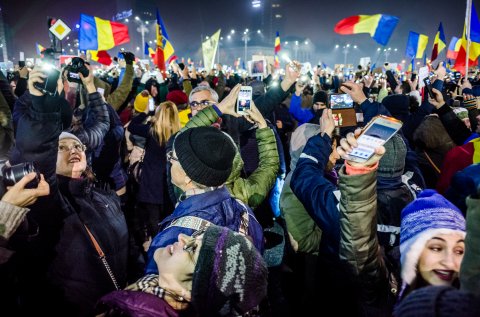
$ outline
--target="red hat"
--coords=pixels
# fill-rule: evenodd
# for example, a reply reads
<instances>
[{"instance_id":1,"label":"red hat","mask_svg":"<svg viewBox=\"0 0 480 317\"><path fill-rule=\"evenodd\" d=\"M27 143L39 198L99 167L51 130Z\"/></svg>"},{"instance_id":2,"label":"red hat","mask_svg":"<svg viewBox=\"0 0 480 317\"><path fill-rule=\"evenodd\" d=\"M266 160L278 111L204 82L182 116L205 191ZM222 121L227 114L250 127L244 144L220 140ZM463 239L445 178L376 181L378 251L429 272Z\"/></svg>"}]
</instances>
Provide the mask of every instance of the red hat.
<instances>
[{"instance_id":1,"label":"red hat","mask_svg":"<svg viewBox=\"0 0 480 317\"><path fill-rule=\"evenodd\" d=\"M188 97L183 91L177 90L173 90L167 94L166 99L168 101L170 101L176 104L177 106L180 105L188 103Z\"/></svg>"}]
</instances>

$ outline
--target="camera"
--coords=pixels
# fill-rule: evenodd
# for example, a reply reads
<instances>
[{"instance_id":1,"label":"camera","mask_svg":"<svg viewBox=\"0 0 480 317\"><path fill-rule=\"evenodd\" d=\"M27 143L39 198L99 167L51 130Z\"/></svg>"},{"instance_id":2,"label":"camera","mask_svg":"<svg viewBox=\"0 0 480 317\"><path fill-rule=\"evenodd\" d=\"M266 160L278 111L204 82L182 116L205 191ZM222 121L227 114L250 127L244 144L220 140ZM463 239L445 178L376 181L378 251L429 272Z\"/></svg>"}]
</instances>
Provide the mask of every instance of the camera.
<instances>
[{"instance_id":1,"label":"camera","mask_svg":"<svg viewBox=\"0 0 480 317\"><path fill-rule=\"evenodd\" d=\"M9 167L5 166L2 169L3 182L5 186L13 186L19 181L26 175L30 173L35 172L37 176L24 187L27 188L35 188L38 186L40 179L39 173L34 166L33 162L24 162Z\"/></svg>"},{"instance_id":2,"label":"camera","mask_svg":"<svg viewBox=\"0 0 480 317\"><path fill-rule=\"evenodd\" d=\"M69 65L65 68L68 72L67 76L67 80L71 82L75 82L80 84L82 83L79 74L83 74L83 77L87 77L89 75L89 71L87 67L85 66L85 62L82 58L78 57L74 57L72 60L70 65Z\"/></svg>"},{"instance_id":3,"label":"camera","mask_svg":"<svg viewBox=\"0 0 480 317\"><path fill-rule=\"evenodd\" d=\"M9 82L16 81L18 80L20 76L18 71L16 71L12 72L8 71L6 76L8 81Z\"/></svg>"}]
</instances>

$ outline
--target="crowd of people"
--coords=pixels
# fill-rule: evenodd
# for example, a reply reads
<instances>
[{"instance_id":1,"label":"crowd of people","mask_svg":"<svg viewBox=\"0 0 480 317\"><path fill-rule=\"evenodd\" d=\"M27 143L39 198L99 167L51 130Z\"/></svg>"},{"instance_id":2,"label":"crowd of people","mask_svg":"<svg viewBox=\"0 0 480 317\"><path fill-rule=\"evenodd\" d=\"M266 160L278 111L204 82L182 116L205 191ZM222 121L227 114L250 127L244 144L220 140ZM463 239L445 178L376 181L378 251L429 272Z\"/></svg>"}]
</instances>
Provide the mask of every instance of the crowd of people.
<instances>
[{"instance_id":1,"label":"crowd of people","mask_svg":"<svg viewBox=\"0 0 480 317\"><path fill-rule=\"evenodd\" d=\"M331 311L340 316L480 316L480 99L480 77L472 72L457 81L441 62L431 68L432 96L419 86L418 76L403 75L385 66L385 76L375 76L367 66L349 76L344 69L327 70L321 67L302 75L302 64L293 60L280 72L272 67L267 78L250 77L215 64L215 69L198 71L191 65L172 63L167 73L137 63L134 54L124 51L114 71L98 71L84 59L84 70L58 64L60 75L53 93L41 88L50 75L43 66L21 66L13 77L0 73L0 157L2 164L0 202L0 297L2 316L289 316L319 315ZM359 147L358 138L371 121L382 116L403 124L384 144L371 144L374 154L364 160L353 159L352 152ZM235 110L241 86L252 87L251 107L241 115ZM345 93L354 105L342 107L340 115L330 107L330 96ZM352 112L355 123L351 123L348 111Z\"/></svg>"}]
</instances>

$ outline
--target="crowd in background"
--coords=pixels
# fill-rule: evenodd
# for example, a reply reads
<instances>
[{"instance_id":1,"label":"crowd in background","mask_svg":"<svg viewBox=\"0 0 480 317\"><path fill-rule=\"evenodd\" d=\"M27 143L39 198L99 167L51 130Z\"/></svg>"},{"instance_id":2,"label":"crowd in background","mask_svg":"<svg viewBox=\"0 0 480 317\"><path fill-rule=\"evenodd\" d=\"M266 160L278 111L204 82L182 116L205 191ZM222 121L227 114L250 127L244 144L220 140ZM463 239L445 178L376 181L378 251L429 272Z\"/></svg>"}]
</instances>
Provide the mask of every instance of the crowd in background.
<instances>
[{"instance_id":1,"label":"crowd in background","mask_svg":"<svg viewBox=\"0 0 480 317\"><path fill-rule=\"evenodd\" d=\"M304 74L300 62L290 61L282 71L269 67L269 75L263 79L228 70L218 63L213 69L199 70L191 65L172 63L166 73L136 62L134 54L124 51L115 68L99 70L82 59L86 70L74 79L72 65L58 65L60 74L54 94L40 88L50 76L44 66L22 67L7 76L0 71L0 157L2 164L0 215L0 303L5 316L288 316L321 315L331 311L340 316L480 316L480 99L480 76L474 71L459 79L442 63L431 67L432 95L418 85L418 76L396 72L386 65L380 74L359 66L355 73L343 69L327 70L320 66ZM354 161L349 154L360 145L356 142L363 128L380 115L400 120L403 127L366 161ZM330 107L330 96L341 93L353 99L354 124L342 124ZM235 110L241 86L252 87L251 108L241 115ZM46 55L44 63L56 63Z\"/></svg>"}]
</instances>

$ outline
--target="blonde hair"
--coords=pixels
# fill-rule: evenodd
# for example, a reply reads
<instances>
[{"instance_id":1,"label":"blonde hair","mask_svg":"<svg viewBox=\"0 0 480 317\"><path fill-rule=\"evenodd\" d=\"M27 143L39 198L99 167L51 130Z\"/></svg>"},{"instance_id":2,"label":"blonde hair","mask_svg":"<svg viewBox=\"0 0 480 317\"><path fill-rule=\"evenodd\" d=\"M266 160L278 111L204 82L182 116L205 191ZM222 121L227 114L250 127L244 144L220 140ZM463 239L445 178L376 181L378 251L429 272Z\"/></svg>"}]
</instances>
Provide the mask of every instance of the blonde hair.
<instances>
[{"instance_id":1,"label":"blonde hair","mask_svg":"<svg viewBox=\"0 0 480 317\"><path fill-rule=\"evenodd\" d=\"M165 145L171 136L180 130L181 127L176 104L170 101L167 101L160 104L157 108L154 116L152 119L152 124L151 133L157 140L160 145Z\"/></svg>"}]
</instances>

